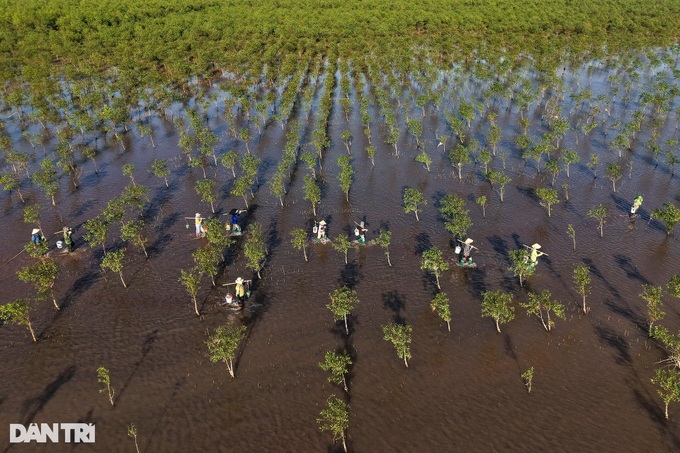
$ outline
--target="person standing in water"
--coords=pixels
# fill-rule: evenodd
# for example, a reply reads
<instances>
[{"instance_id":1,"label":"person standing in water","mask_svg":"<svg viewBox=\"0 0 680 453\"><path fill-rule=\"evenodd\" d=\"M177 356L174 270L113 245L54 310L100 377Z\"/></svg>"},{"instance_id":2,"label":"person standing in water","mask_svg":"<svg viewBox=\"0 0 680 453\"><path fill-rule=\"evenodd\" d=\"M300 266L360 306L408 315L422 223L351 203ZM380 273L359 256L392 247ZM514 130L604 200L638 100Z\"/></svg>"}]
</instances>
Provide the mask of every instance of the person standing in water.
<instances>
[{"instance_id":1,"label":"person standing in water","mask_svg":"<svg viewBox=\"0 0 680 453\"><path fill-rule=\"evenodd\" d=\"M196 213L195 216L195 230L196 238L201 238L203 233L202 228L203 218L202 218L200 213Z\"/></svg>"},{"instance_id":2,"label":"person standing in water","mask_svg":"<svg viewBox=\"0 0 680 453\"><path fill-rule=\"evenodd\" d=\"M321 242L327 240L326 233L326 224L325 220L321 220L319 223L317 231L317 240Z\"/></svg>"},{"instance_id":3,"label":"person standing in water","mask_svg":"<svg viewBox=\"0 0 680 453\"><path fill-rule=\"evenodd\" d=\"M470 238L468 238L464 241L457 240L463 245L462 258L458 264L464 265L466 264L470 265L474 263L471 257L471 253L473 249L477 249L472 244L474 241Z\"/></svg>"},{"instance_id":4,"label":"person standing in water","mask_svg":"<svg viewBox=\"0 0 680 453\"><path fill-rule=\"evenodd\" d=\"M357 242L362 245L366 245L366 241L365 234L369 231L365 228L365 224L364 221L361 221L357 229L359 238L358 236Z\"/></svg>"},{"instance_id":5,"label":"person standing in water","mask_svg":"<svg viewBox=\"0 0 680 453\"><path fill-rule=\"evenodd\" d=\"M40 229L36 228L32 230L31 236L31 240L35 245L39 245L42 241L42 237Z\"/></svg>"},{"instance_id":6,"label":"person standing in water","mask_svg":"<svg viewBox=\"0 0 680 453\"><path fill-rule=\"evenodd\" d=\"M631 208L630 215L631 217L635 215L637 210L639 209L642 204L643 200L643 199L642 195L638 195L634 200L633 204Z\"/></svg>"},{"instance_id":7,"label":"person standing in water","mask_svg":"<svg viewBox=\"0 0 680 453\"><path fill-rule=\"evenodd\" d=\"M64 226L63 229L63 234L64 242L67 248L68 252L72 252L74 249L74 243L72 239L72 230L70 227Z\"/></svg>"},{"instance_id":8,"label":"person standing in water","mask_svg":"<svg viewBox=\"0 0 680 453\"><path fill-rule=\"evenodd\" d=\"M534 243L531 247L531 251L530 258L532 266L536 267L538 257L545 255L545 253L540 251L541 245L537 243Z\"/></svg>"}]
</instances>

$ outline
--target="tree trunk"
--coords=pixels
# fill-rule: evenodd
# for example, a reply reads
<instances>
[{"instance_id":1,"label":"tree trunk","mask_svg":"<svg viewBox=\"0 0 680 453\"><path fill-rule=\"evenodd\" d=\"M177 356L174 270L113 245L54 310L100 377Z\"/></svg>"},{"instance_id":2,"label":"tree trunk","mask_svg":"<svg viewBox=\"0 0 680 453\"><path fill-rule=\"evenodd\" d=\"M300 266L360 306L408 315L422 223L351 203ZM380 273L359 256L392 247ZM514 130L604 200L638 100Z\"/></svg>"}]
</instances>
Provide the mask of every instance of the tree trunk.
<instances>
[{"instance_id":1,"label":"tree trunk","mask_svg":"<svg viewBox=\"0 0 680 453\"><path fill-rule=\"evenodd\" d=\"M306 262L308 262L308 258L306 253L306 249L303 245L303 254Z\"/></svg>"},{"instance_id":2,"label":"tree trunk","mask_svg":"<svg viewBox=\"0 0 680 453\"><path fill-rule=\"evenodd\" d=\"M167 177L164 177L164 181L165 181L166 188L169 188L169 185Z\"/></svg>"},{"instance_id":3,"label":"tree trunk","mask_svg":"<svg viewBox=\"0 0 680 453\"><path fill-rule=\"evenodd\" d=\"M343 448L345 453L347 453L348 452L346 444L345 436L344 433L342 433L341 438L342 438Z\"/></svg>"},{"instance_id":4,"label":"tree trunk","mask_svg":"<svg viewBox=\"0 0 680 453\"><path fill-rule=\"evenodd\" d=\"M600 222L600 227L601 239L603 236L603 222Z\"/></svg>"},{"instance_id":5,"label":"tree trunk","mask_svg":"<svg viewBox=\"0 0 680 453\"><path fill-rule=\"evenodd\" d=\"M665 418L667 419L669 418L668 413L668 405L670 404L666 403L665 406Z\"/></svg>"},{"instance_id":6,"label":"tree trunk","mask_svg":"<svg viewBox=\"0 0 680 453\"><path fill-rule=\"evenodd\" d=\"M459 181L462 181L462 164L458 164L458 171Z\"/></svg>"},{"instance_id":7,"label":"tree trunk","mask_svg":"<svg viewBox=\"0 0 680 453\"><path fill-rule=\"evenodd\" d=\"M194 304L195 314L200 317L200 313L198 308L198 304L197 301L196 296L192 296L193 302Z\"/></svg>"},{"instance_id":8,"label":"tree trunk","mask_svg":"<svg viewBox=\"0 0 680 453\"><path fill-rule=\"evenodd\" d=\"M32 325L29 320L27 323L27 326L31 334L33 342L36 343L37 343L37 339L34 331L32 327Z\"/></svg>"},{"instance_id":9,"label":"tree trunk","mask_svg":"<svg viewBox=\"0 0 680 453\"><path fill-rule=\"evenodd\" d=\"M247 209L249 209L249 206L247 200L246 195L243 195L244 202L246 206Z\"/></svg>"},{"instance_id":10,"label":"tree trunk","mask_svg":"<svg viewBox=\"0 0 680 453\"><path fill-rule=\"evenodd\" d=\"M235 377L234 372L233 363L232 359L229 359L227 365L230 376L233 378Z\"/></svg>"},{"instance_id":11,"label":"tree trunk","mask_svg":"<svg viewBox=\"0 0 680 453\"><path fill-rule=\"evenodd\" d=\"M586 296L584 294L583 297L583 313L586 314L587 314L586 300Z\"/></svg>"},{"instance_id":12,"label":"tree trunk","mask_svg":"<svg viewBox=\"0 0 680 453\"><path fill-rule=\"evenodd\" d=\"M123 270L119 271L119 275L122 283L125 288L127 288L127 286L123 278L123 274L122 271Z\"/></svg>"},{"instance_id":13,"label":"tree trunk","mask_svg":"<svg viewBox=\"0 0 680 453\"><path fill-rule=\"evenodd\" d=\"M406 355L406 351L404 350L403 352L404 356L403 354L405 366L408 368L408 363Z\"/></svg>"},{"instance_id":14,"label":"tree trunk","mask_svg":"<svg viewBox=\"0 0 680 453\"><path fill-rule=\"evenodd\" d=\"M210 202L211 205L211 209L213 214L215 214L214 203L213 201Z\"/></svg>"},{"instance_id":15,"label":"tree trunk","mask_svg":"<svg viewBox=\"0 0 680 453\"><path fill-rule=\"evenodd\" d=\"M501 333L501 332L499 324L499 319L497 318L495 318L495 321L498 334L499 333Z\"/></svg>"},{"instance_id":16,"label":"tree trunk","mask_svg":"<svg viewBox=\"0 0 680 453\"><path fill-rule=\"evenodd\" d=\"M346 251L344 252L345 260L345 264L348 264L348 252Z\"/></svg>"},{"instance_id":17,"label":"tree trunk","mask_svg":"<svg viewBox=\"0 0 680 453\"><path fill-rule=\"evenodd\" d=\"M419 218L417 209L417 207L414 211L417 221L419 222Z\"/></svg>"},{"instance_id":18,"label":"tree trunk","mask_svg":"<svg viewBox=\"0 0 680 453\"><path fill-rule=\"evenodd\" d=\"M348 390L348 387L345 379L345 375L343 373L342 377L343 385L344 385L344 389L347 393Z\"/></svg>"},{"instance_id":19,"label":"tree trunk","mask_svg":"<svg viewBox=\"0 0 680 453\"><path fill-rule=\"evenodd\" d=\"M388 263L389 266L392 267L391 260L390 261L390 256L389 252L386 252Z\"/></svg>"},{"instance_id":20,"label":"tree trunk","mask_svg":"<svg viewBox=\"0 0 680 453\"><path fill-rule=\"evenodd\" d=\"M346 330L346 334L349 335L348 327L347 316L345 313L344 318L344 322ZM343 379L344 381L344 376Z\"/></svg>"},{"instance_id":21,"label":"tree trunk","mask_svg":"<svg viewBox=\"0 0 680 453\"><path fill-rule=\"evenodd\" d=\"M436 281L438 289L442 290L441 289L439 279L439 275L436 273L435 272Z\"/></svg>"},{"instance_id":22,"label":"tree trunk","mask_svg":"<svg viewBox=\"0 0 680 453\"><path fill-rule=\"evenodd\" d=\"M52 297L53 303L55 307L59 312L60 308L53 293L52 292Z\"/></svg>"},{"instance_id":23,"label":"tree trunk","mask_svg":"<svg viewBox=\"0 0 680 453\"><path fill-rule=\"evenodd\" d=\"M449 333L451 330L450 325L450 321L445 321L447 322L447 326Z\"/></svg>"}]
</instances>

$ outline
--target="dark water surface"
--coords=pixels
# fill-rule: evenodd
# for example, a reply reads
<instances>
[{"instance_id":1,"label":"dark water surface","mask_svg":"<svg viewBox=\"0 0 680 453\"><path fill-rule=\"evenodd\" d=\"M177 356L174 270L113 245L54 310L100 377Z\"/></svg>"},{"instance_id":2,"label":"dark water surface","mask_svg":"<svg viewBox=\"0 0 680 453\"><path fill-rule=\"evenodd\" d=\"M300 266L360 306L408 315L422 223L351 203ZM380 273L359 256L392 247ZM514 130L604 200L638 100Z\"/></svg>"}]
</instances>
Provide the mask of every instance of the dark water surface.
<instances>
[{"instance_id":1,"label":"dark water surface","mask_svg":"<svg viewBox=\"0 0 680 453\"><path fill-rule=\"evenodd\" d=\"M186 230L184 217L210 210L192 188L203 172L172 159L171 188L147 172L153 158L180 156L172 126L152 120L157 149L131 132L126 153L112 143L101 153L98 177L87 161L81 187L75 192L64 181L54 209L35 187L27 195L42 202L45 232L58 231L64 223L74 226L78 253L55 256L62 269L55 289L63 309L57 313L49 301L39 302L32 314L40 342L33 345L25 327L3 326L0 332L0 433L11 423L95 422L97 445L12 445L7 451L135 451L126 426L136 424L141 452L194 452L333 451L330 434L320 432L316 421L328 395L342 393L318 366L326 351L347 348L355 361L349 376L350 448L356 451L680 451L679 407L671 406L669 422L664 419L663 404L650 380L665 353L647 338L647 306L639 296L642 283L662 285L678 270L678 232L667 236L661 224L648 221L651 210L678 199L678 179L665 164L654 167L644 146L648 125L621 160L624 173L615 193L603 173L607 163L618 161L601 126L577 146L571 131L562 146L576 149L583 160L558 176L556 187L568 182L570 199L554 206L550 220L532 191L551 183L546 173L536 178L532 160L526 166L513 140L519 130L517 109L501 104L497 121L504 133L498 149L507 153L508 184L503 204L482 177L482 164L466 164L462 183L434 138L445 130L443 114L429 107L425 123L425 149L434 160L431 173L414 161L415 143L403 132L399 158L392 157L379 112L372 106L376 166L371 167L356 102L347 123L336 101L329 132L332 143L323 160L324 193L319 215L329 221L329 237L350 233L354 221L366 220L371 240L385 226L392 232L391 268L377 245L350 252L350 263L328 245L310 245L308 264L289 241L292 228L312 228L311 206L303 198L304 164L298 164L283 210L266 185L279 161L286 136L275 122L250 147L263 161L261 184L245 221L264 225L270 252L263 276L242 316L219 307L224 288L211 289L205 277L200 295L202 317L198 319L178 279L180 271L194 265L190 254L204 242L193 240L193 224ZM120 172L124 163L134 163L136 180L150 188L145 231L151 239L149 260L130 245L124 273L129 286L124 290L116 274L100 272L101 248L89 249L82 239L84 221L97 215L129 180ZM479 248L476 270L454 267L443 275L442 290L451 298L452 332L428 307L437 290L433 279L420 269L420 253L435 244L452 259L451 239L438 215L435 200L453 192L465 198L475 226L468 232ZM503 288L525 301L526 291L547 289L566 306L566 315L550 334L518 307L515 319L496 333L492 319L480 317L481 292ZM4 235L0 287L3 302L28 293L30 287L16 280L15 271L32 260L24 254L6 264L29 238L31 227L21 223L21 203L5 192L0 197ZM232 381L224 364L210 364L205 343L208 334L232 317L249 325ZM547 253L523 290L509 271L508 251L538 241ZM351 319L349 339L327 310L328 294L343 284L353 286L361 300ZM382 337L381 326L396 319L413 326L412 360L408 369ZM339 135L346 127L353 133L352 162L355 173L348 206L337 182L337 157L346 152ZM572 268L586 262L592 269L591 313L584 317L579 310L580 297L572 289ZM565 74L566 91L590 85L595 95L608 92L607 68ZM428 201L418 221L402 210L401 195L405 186L421 189ZM218 284L249 276L239 240ZM232 171L219 168L217 178L222 189L217 205L221 213L243 205L241 197L228 196ZM97 366L109 368L117 402L113 409L98 391ZM587 211L601 202L610 210L603 239ZM213 118L209 125L221 135L220 148L246 152L243 143L225 140L226 124ZM664 324L673 330L679 325L678 302L666 296ZM627 120L635 102L625 107L618 96L610 119L600 114L600 121ZM533 136L544 130L542 100L529 111ZM645 197L640 218L629 220L626 210L639 192ZM534 389L528 395L519 374L534 366ZM674 113L662 129L662 139L678 137ZM474 135L484 144L488 120L473 121ZM597 179L586 165L592 152L600 156ZM485 219L474 199L482 194L489 199ZM577 251L566 233L569 223L577 230ZM311 123L303 147L310 150ZM503 163L497 158L490 167L501 170ZM628 177L627 161L633 161L632 179ZM566 95L564 113L573 106Z\"/></svg>"}]
</instances>

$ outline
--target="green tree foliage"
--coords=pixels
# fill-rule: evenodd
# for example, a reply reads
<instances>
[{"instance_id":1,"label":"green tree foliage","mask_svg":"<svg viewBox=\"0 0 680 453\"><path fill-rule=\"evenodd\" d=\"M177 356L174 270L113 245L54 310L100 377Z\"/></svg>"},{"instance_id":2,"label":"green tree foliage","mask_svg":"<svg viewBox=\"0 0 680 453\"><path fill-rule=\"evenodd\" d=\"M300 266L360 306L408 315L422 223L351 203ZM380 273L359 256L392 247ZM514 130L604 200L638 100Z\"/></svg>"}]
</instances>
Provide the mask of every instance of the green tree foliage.
<instances>
[{"instance_id":1,"label":"green tree foliage","mask_svg":"<svg viewBox=\"0 0 680 453\"><path fill-rule=\"evenodd\" d=\"M661 220L666 226L667 235L669 235L677 223L680 222L680 210L671 203L664 203L662 208L656 209L652 211L651 216L653 218Z\"/></svg>"},{"instance_id":2,"label":"green tree foliage","mask_svg":"<svg viewBox=\"0 0 680 453\"><path fill-rule=\"evenodd\" d=\"M338 178L341 188L346 196L346 201L349 202L349 193L353 179L354 170L352 168L349 156L340 156L338 159L338 165L340 168L340 172Z\"/></svg>"},{"instance_id":3,"label":"green tree foliage","mask_svg":"<svg viewBox=\"0 0 680 453\"><path fill-rule=\"evenodd\" d=\"M423 150L421 150L421 152L415 157L415 161L419 163L421 163L425 165L427 171L430 172L430 166L432 162L432 160L430 156Z\"/></svg>"},{"instance_id":4,"label":"green tree foliage","mask_svg":"<svg viewBox=\"0 0 680 453\"><path fill-rule=\"evenodd\" d=\"M304 199L310 202L313 210L313 214L316 218L317 213L316 209L316 205L320 202L321 198L321 189L317 184L314 178L310 175L306 175L304 179Z\"/></svg>"},{"instance_id":5,"label":"green tree foliage","mask_svg":"<svg viewBox=\"0 0 680 453\"><path fill-rule=\"evenodd\" d=\"M331 244L334 249L344 254L345 264L348 264L348 251L353 248L356 248L357 244L347 239L345 235L341 235L336 237L332 244Z\"/></svg>"},{"instance_id":6,"label":"green tree foliage","mask_svg":"<svg viewBox=\"0 0 680 453\"><path fill-rule=\"evenodd\" d=\"M440 281L440 275L449 269L449 265L443 257L443 252L436 247L433 247L423 252L421 263L421 270L428 271L435 275L437 287L441 290Z\"/></svg>"},{"instance_id":7,"label":"green tree foliage","mask_svg":"<svg viewBox=\"0 0 680 453\"><path fill-rule=\"evenodd\" d=\"M563 151L562 155L562 159L566 166L565 168L568 179L570 176L570 165L578 163L580 161L580 157L578 155L573 149L570 148Z\"/></svg>"},{"instance_id":8,"label":"green tree foliage","mask_svg":"<svg viewBox=\"0 0 680 453\"><path fill-rule=\"evenodd\" d=\"M194 306L195 314L200 317L200 314L198 306L197 295L200 288L200 271L196 268L192 268L189 270L180 270L181 275L180 276L179 281L191 297Z\"/></svg>"},{"instance_id":9,"label":"green tree foliage","mask_svg":"<svg viewBox=\"0 0 680 453\"><path fill-rule=\"evenodd\" d=\"M330 351L325 353L325 358L324 362L319 363L320 368L325 371L329 371L330 375L328 381L335 384L342 385L347 393L348 388L345 376L349 371L349 367L352 363L350 356L345 352L338 354L332 351Z\"/></svg>"},{"instance_id":10,"label":"green tree foliage","mask_svg":"<svg viewBox=\"0 0 680 453\"><path fill-rule=\"evenodd\" d=\"M224 362L227 366L230 375L233 379L235 377L233 361L236 357L236 353L240 344L244 338L247 330L246 326L232 322L222 326L218 327L213 335L209 337L206 343L208 350L211 363Z\"/></svg>"},{"instance_id":11,"label":"green tree foliage","mask_svg":"<svg viewBox=\"0 0 680 453\"><path fill-rule=\"evenodd\" d=\"M465 207L465 203L464 199L457 195L450 195L450 194L443 197L439 203L439 210L445 222L445 228L457 238L462 238L466 236L467 232L473 225L469 215L469 211Z\"/></svg>"},{"instance_id":12,"label":"green tree foliage","mask_svg":"<svg viewBox=\"0 0 680 453\"><path fill-rule=\"evenodd\" d=\"M403 359L406 367L408 367L408 359L412 358L410 347L412 340L412 327L408 325L391 323L382 327L383 334L386 341L390 341L393 345L399 358Z\"/></svg>"},{"instance_id":13,"label":"green tree foliage","mask_svg":"<svg viewBox=\"0 0 680 453\"><path fill-rule=\"evenodd\" d=\"M505 172L489 171L487 177L491 184L492 188L495 186L501 202L503 202L504 196L504 191L505 187L512 179L503 173Z\"/></svg>"},{"instance_id":14,"label":"green tree foliage","mask_svg":"<svg viewBox=\"0 0 680 453\"><path fill-rule=\"evenodd\" d=\"M478 144L473 141L468 145L458 144L455 148L450 151L450 158L453 165L457 167L458 173L459 181L462 181L462 167L472 161L471 156L476 150Z\"/></svg>"},{"instance_id":15,"label":"green tree foliage","mask_svg":"<svg viewBox=\"0 0 680 453\"><path fill-rule=\"evenodd\" d=\"M261 273L267 254L267 249L263 231L261 225L255 222L249 226L244 247L244 253L248 261L246 267L257 273L258 278L261 278Z\"/></svg>"},{"instance_id":16,"label":"green tree foliage","mask_svg":"<svg viewBox=\"0 0 680 453\"><path fill-rule=\"evenodd\" d=\"M220 161L221 165L225 168L231 169L233 177L236 178L235 168L238 162L238 156L234 151L230 151L220 156Z\"/></svg>"},{"instance_id":17,"label":"green tree foliage","mask_svg":"<svg viewBox=\"0 0 680 453\"><path fill-rule=\"evenodd\" d=\"M115 401L114 400L115 390L111 387L110 373L108 369L104 367L100 366L96 370L98 383L102 384L103 388L99 390L99 393L103 393L106 394L111 405L114 406Z\"/></svg>"},{"instance_id":18,"label":"green tree foliage","mask_svg":"<svg viewBox=\"0 0 680 453\"><path fill-rule=\"evenodd\" d=\"M148 239L142 232L144 225L144 221L140 219L141 220L131 220L124 223L121 227L121 238L122 240L131 242L134 246L139 247L148 259L148 253L145 246L148 244Z\"/></svg>"},{"instance_id":19,"label":"green tree foliage","mask_svg":"<svg viewBox=\"0 0 680 453\"><path fill-rule=\"evenodd\" d=\"M621 168L619 164L610 163L606 168L605 172L608 178L612 181L613 187L613 191L616 192L616 182L622 177Z\"/></svg>"},{"instance_id":20,"label":"green tree foliage","mask_svg":"<svg viewBox=\"0 0 680 453\"><path fill-rule=\"evenodd\" d=\"M115 251L112 251L106 254L102 260L101 267L105 269L109 269L114 272L118 273L119 276L124 287L127 288L127 285L123 277L123 260L125 255L126 249L122 248Z\"/></svg>"},{"instance_id":21,"label":"green tree foliage","mask_svg":"<svg viewBox=\"0 0 680 453\"><path fill-rule=\"evenodd\" d=\"M211 208L213 215L215 212L214 203L216 199L216 196L214 192L215 185L215 181L211 179L204 179L196 181L195 189L197 194L201 196L201 201L210 203Z\"/></svg>"},{"instance_id":22,"label":"green tree foliage","mask_svg":"<svg viewBox=\"0 0 680 453\"><path fill-rule=\"evenodd\" d=\"M327 403L327 408L322 410L317 421L320 425L321 431L327 431L332 433L334 441L341 440L343 445L343 450L347 453L346 438L346 431L349 426L349 406L339 398L333 395L328 398Z\"/></svg>"},{"instance_id":23,"label":"green tree foliage","mask_svg":"<svg viewBox=\"0 0 680 453\"><path fill-rule=\"evenodd\" d=\"M529 300L525 302L520 302L520 306L526 309L529 316L534 315L538 317L546 331L550 332L554 326L554 322L551 317L551 313L561 319L566 319L563 305L557 301L552 299L551 293L547 290L543 290L538 294L530 292L528 295Z\"/></svg>"},{"instance_id":24,"label":"green tree foliage","mask_svg":"<svg viewBox=\"0 0 680 453\"><path fill-rule=\"evenodd\" d=\"M337 289L330 294L329 295L331 302L325 306L332 312L335 321L343 320L347 335L349 335L348 323L347 318L351 313L359 302L357 292L346 286L342 286L344 287Z\"/></svg>"},{"instance_id":25,"label":"green tree foliage","mask_svg":"<svg viewBox=\"0 0 680 453\"><path fill-rule=\"evenodd\" d=\"M531 393L533 380L534 372L534 367L531 367L531 368L527 370L523 373L522 372L521 377L524 382L527 389L528 393Z\"/></svg>"},{"instance_id":26,"label":"green tree foliage","mask_svg":"<svg viewBox=\"0 0 680 453\"><path fill-rule=\"evenodd\" d=\"M649 328L650 336L654 329L654 323L662 320L666 313L662 310L662 287L658 286L643 284L642 287L642 292L639 296L647 302L649 322Z\"/></svg>"},{"instance_id":27,"label":"green tree foliage","mask_svg":"<svg viewBox=\"0 0 680 453\"><path fill-rule=\"evenodd\" d=\"M390 246L392 233L387 230L380 230L378 237L373 240L374 243L378 245L384 249L387 260L390 267L392 266L390 257L389 246Z\"/></svg>"},{"instance_id":28,"label":"green tree foliage","mask_svg":"<svg viewBox=\"0 0 680 453\"><path fill-rule=\"evenodd\" d=\"M155 176L163 179L167 188L169 188L169 184L167 178L171 171L167 167L167 162L163 159L157 158L153 160L150 172Z\"/></svg>"},{"instance_id":29,"label":"green tree foliage","mask_svg":"<svg viewBox=\"0 0 680 453\"><path fill-rule=\"evenodd\" d=\"M509 252L509 255L511 263L511 267L509 268L515 276L519 277L520 282L520 286L523 286L523 280L533 274L535 269L530 260L530 253L524 249L514 250Z\"/></svg>"},{"instance_id":30,"label":"green tree foliage","mask_svg":"<svg viewBox=\"0 0 680 453\"><path fill-rule=\"evenodd\" d=\"M301 251L302 249L305 261L309 261L306 253L307 237L307 233L304 229L300 228L295 228L290 232L291 238L291 242L294 248Z\"/></svg>"},{"instance_id":31,"label":"green tree foliage","mask_svg":"<svg viewBox=\"0 0 680 453\"><path fill-rule=\"evenodd\" d=\"M17 273L18 278L23 282L30 283L33 285L36 291L36 299L39 300L51 299L56 309L60 310L54 291L54 285L60 269L54 260L48 258L44 258L33 264L22 268Z\"/></svg>"},{"instance_id":32,"label":"green tree foliage","mask_svg":"<svg viewBox=\"0 0 680 453\"><path fill-rule=\"evenodd\" d=\"M595 219L599 222L600 236L603 237L603 228L607 215L607 208L601 204L597 206L590 209L587 214L590 217Z\"/></svg>"},{"instance_id":33,"label":"green tree foliage","mask_svg":"<svg viewBox=\"0 0 680 453\"><path fill-rule=\"evenodd\" d=\"M30 313L29 300L22 298L0 306L0 320L5 324L25 325L28 329L34 342L38 342L30 319Z\"/></svg>"},{"instance_id":34,"label":"green tree foliage","mask_svg":"<svg viewBox=\"0 0 680 453\"><path fill-rule=\"evenodd\" d=\"M514 308L512 305L512 295L498 290L496 291L486 291L482 293L482 317L490 317L495 321L497 332L501 334L500 325L507 323L514 319Z\"/></svg>"},{"instance_id":35,"label":"green tree foliage","mask_svg":"<svg viewBox=\"0 0 680 453\"><path fill-rule=\"evenodd\" d=\"M667 286L668 294L676 298L680 298L680 275L672 275L667 283Z\"/></svg>"},{"instance_id":36,"label":"green tree foliage","mask_svg":"<svg viewBox=\"0 0 680 453\"><path fill-rule=\"evenodd\" d=\"M375 160L376 148L373 146L367 146L366 148L366 152L371 161L372 166L374 167L375 165Z\"/></svg>"},{"instance_id":37,"label":"green tree foliage","mask_svg":"<svg viewBox=\"0 0 680 453\"><path fill-rule=\"evenodd\" d=\"M575 291L582 296L582 309L584 314L588 314L589 309L586 305L586 298L590 293L590 283L591 285L590 268L585 265L577 265L573 271L573 282Z\"/></svg>"},{"instance_id":38,"label":"green tree foliage","mask_svg":"<svg viewBox=\"0 0 680 453\"><path fill-rule=\"evenodd\" d=\"M674 369L657 369L655 373L655 377L651 379L652 383L658 386L657 392L664 402L665 408L665 418L669 419L668 410L669 404L672 402L680 402L680 370Z\"/></svg>"},{"instance_id":39,"label":"green tree foliage","mask_svg":"<svg viewBox=\"0 0 680 453\"><path fill-rule=\"evenodd\" d=\"M417 205L426 205L427 203L422 193L416 189L407 187L404 192L403 197L404 210L406 213L413 212L415 214L417 221L419 221L418 212L420 211Z\"/></svg>"},{"instance_id":40,"label":"green tree foliage","mask_svg":"<svg viewBox=\"0 0 680 453\"><path fill-rule=\"evenodd\" d=\"M572 239L573 245L573 249L576 250L576 233L574 227L573 229L573 225L569 224L567 228L567 232L568 236Z\"/></svg>"},{"instance_id":41,"label":"green tree foliage","mask_svg":"<svg viewBox=\"0 0 680 453\"><path fill-rule=\"evenodd\" d=\"M105 254L106 254L105 244L109 228L109 222L101 217L99 216L85 222L84 225L86 232L83 237L89 243L91 247L96 247L97 245L101 245Z\"/></svg>"},{"instance_id":42,"label":"green tree foliage","mask_svg":"<svg viewBox=\"0 0 680 453\"><path fill-rule=\"evenodd\" d=\"M479 197L474 201L483 209L483 216L485 219L485 209L487 205L487 200L486 196L483 195Z\"/></svg>"},{"instance_id":43,"label":"green tree foliage","mask_svg":"<svg viewBox=\"0 0 680 453\"><path fill-rule=\"evenodd\" d=\"M547 207L548 211L549 217L551 217L551 205L559 203L559 198L556 190L547 188L539 188L535 190L537 195L541 200L541 205Z\"/></svg>"},{"instance_id":44,"label":"green tree foliage","mask_svg":"<svg viewBox=\"0 0 680 453\"><path fill-rule=\"evenodd\" d=\"M135 165L130 163L126 164L124 164L122 168L122 173L126 176L128 176L131 180L133 187L136 187L136 182L134 178L134 173Z\"/></svg>"},{"instance_id":45,"label":"green tree foliage","mask_svg":"<svg viewBox=\"0 0 680 453\"><path fill-rule=\"evenodd\" d=\"M52 160L46 157L41 163L40 167L41 168L34 173L32 178L36 185L40 187L51 200L53 206L56 206L55 195L58 189L59 185L57 177L57 171Z\"/></svg>"},{"instance_id":46,"label":"green tree foliage","mask_svg":"<svg viewBox=\"0 0 680 453\"><path fill-rule=\"evenodd\" d=\"M196 264L196 269L199 269L200 274L209 276L211 280L212 286L215 286L215 277L219 271L219 265L222 255L221 250L209 244L207 246L197 249L192 255Z\"/></svg>"},{"instance_id":47,"label":"green tree foliage","mask_svg":"<svg viewBox=\"0 0 680 453\"><path fill-rule=\"evenodd\" d=\"M20 189L21 181L20 177L15 173L4 173L0 178L0 185L2 185L5 190L9 192L16 191L20 198L23 204L26 202Z\"/></svg>"},{"instance_id":48,"label":"green tree foliage","mask_svg":"<svg viewBox=\"0 0 680 453\"><path fill-rule=\"evenodd\" d=\"M449 332L451 331L450 325L451 319L450 305L449 300L446 293L438 293L431 302L430 307L433 311L437 313L439 317L447 323L447 327Z\"/></svg>"}]
</instances>

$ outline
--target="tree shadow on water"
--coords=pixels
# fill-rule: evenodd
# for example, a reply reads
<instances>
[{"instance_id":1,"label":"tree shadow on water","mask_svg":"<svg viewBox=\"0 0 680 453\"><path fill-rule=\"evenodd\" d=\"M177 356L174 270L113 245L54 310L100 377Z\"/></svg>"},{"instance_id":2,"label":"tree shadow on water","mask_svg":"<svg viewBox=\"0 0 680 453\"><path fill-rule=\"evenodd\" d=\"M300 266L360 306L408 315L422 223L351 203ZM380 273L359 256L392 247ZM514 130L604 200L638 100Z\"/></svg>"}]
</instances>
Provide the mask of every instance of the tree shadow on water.
<instances>
[{"instance_id":1,"label":"tree shadow on water","mask_svg":"<svg viewBox=\"0 0 680 453\"><path fill-rule=\"evenodd\" d=\"M26 399L23 403L24 418L22 424L27 425L32 422L34 418L54 396L60 388L71 380L75 375L77 368L75 365L70 365L62 371L59 374L51 383L49 383L39 395L35 397Z\"/></svg>"},{"instance_id":2,"label":"tree shadow on water","mask_svg":"<svg viewBox=\"0 0 680 453\"><path fill-rule=\"evenodd\" d=\"M615 362L618 364L629 365L633 362L629 351L629 347L626 342L625 338L618 334L617 332L610 328L602 325L594 326L594 330L600 342L614 349L615 353Z\"/></svg>"},{"instance_id":3,"label":"tree shadow on water","mask_svg":"<svg viewBox=\"0 0 680 453\"><path fill-rule=\"evenodd\" d=\"M637 280L645 284L650 284L649 280L648 280L638 271L637 266L634 265L631 258L621 254L615 254L614 258L619 268L623 270L628 278Z\"/></svg>"},{"instance_id":4,"label":"tree shadow on water","mask_svg":"<svg viewBox=\"0 0 680 453\"><path fill-rule=\"evenodd\" d=\"M509 253L509 249L506 241L498 235L489 236L485 239L492 245L494 252L500 255L509 263L509 258L508 260Z\"/></svg>"},{"instance_id":5,"label":"tree shadow on water","mask_svg":"<svg viewBox=\"0 0 680 453\"><path fill-rule=\"evenodd\" d=\"M362 277L362 275L360 271L361 267L355 260L346 265L340 273L339 283L344 286L346 286L351 289L354 289Z\"/></svg>"},{"instance_id":6,"label":"tree shadow on water","mask_svg":"<svg viewBox=\"0 0 680 453\"><path fill-rule=\"evenodd\" d=\"M142 354L140 358L136 363L132 371L120 389L116 397L116 402L118 402L121 398L129 384L148 354L151 350L157 339L159 331L160 330L156 329L146 336L144 343L142 344L141 351Z\"/></svg>"},{"instance_id":7,"label":"tree shadow on water","mask_svg":"<svg viewBox=\"0 0 680 453\"><path fill-rule=\"evenodd\" d=\"M414 254L418 255L422 255L426 250L432 249L432 243L429 234L424 232L422 232L417 234L416 238L416 242Z\"/></svg>"},{"instance_id":8,"label":"tree shadow on water","mask_svg":"<svg viewBox=\"0 0 680 453\"><path fill-rule=\"evenodd\" d=\"M639 405L646 410L651 420L657 424L661 435L669 443L671 443L669 451L680 451L680 439L677 437L669 426L664 414L663 408L656 403L650 396L646 396L637 389L632 389L635 398Z\"/></svg>"},{"instance_id":9,"label":"tree shadow on water","mask_svg":"<svg viewBox=\"0 0 680 453\"><path fill-rule=\"evenodd\" d=\"M405 307L404 299L404 295L395 290L391 290L382 294L383 304L384 307L389 309L393 314L393 318L395 323L400 324L405 324L405 319L401 316L401 312Z\"/></svg>"}]
</instances>

